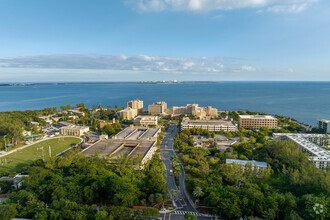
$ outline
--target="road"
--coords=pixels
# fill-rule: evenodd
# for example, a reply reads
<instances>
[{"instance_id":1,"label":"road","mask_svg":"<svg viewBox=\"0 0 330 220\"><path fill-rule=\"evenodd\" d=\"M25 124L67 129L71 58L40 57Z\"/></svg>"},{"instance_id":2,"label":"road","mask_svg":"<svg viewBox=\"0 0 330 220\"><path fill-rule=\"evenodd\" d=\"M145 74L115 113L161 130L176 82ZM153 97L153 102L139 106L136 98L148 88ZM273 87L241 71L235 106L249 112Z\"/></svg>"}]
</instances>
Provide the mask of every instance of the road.
<instances>
[{"instance_id":1,"label":"road","mask_svg":"<svg viewBox=\"0 0 330 220\"><path fill-rule=\"evenodd\" d=\"M164 136L164 138L160 145L160 155L163 162L166 168L166 176L168 191L175 190L177 194L174 198L174 203L176 204L177 208L172 212L162 216L163 219L184 219L183 215L187 212L197 215L199 219L211 219L208 217L203 217L195 208L194 204L191 200L189 196L185 187L185 181L184 183L185 173L183 167L180 161L178 160L181 169L181 173L179 177L179 186L177 187L175 183L174 175L170 175L170 170L173 170L172 166L171 157L176 154L173 148L174 142L174 137L178 127L174 124L170 124L169 128L167 132Z\"/></svg>"}]
</instances>

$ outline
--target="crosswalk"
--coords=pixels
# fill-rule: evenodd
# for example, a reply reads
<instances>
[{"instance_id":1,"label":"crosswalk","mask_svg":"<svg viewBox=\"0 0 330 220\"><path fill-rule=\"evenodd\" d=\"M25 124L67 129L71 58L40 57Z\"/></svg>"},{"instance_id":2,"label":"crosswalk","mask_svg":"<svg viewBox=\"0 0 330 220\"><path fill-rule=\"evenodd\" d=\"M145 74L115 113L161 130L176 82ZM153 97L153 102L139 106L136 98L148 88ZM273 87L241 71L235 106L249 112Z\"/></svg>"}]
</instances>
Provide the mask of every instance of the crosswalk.
<instances>
[{"instance_id":1,"label":"crosswalk","mask_svg":"<svg viewBox=\"0 0 330 220\"><path fill-rule=\"evenodd\" d=\"M198 216L203 216L197 212L185 211L174 211L174 214L181 215L186 215L184 214L188 213Z\"/></svg>"}]
</instances>

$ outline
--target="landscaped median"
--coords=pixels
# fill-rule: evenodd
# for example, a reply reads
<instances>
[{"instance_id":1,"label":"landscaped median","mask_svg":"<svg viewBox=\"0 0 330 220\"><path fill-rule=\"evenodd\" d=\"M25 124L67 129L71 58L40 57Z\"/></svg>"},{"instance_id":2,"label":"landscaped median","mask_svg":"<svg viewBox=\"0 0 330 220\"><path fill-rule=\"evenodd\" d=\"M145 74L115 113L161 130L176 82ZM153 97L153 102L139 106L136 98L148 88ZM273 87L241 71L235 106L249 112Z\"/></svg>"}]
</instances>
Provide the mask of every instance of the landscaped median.
<instances>
[{"instance_id":1,"label":"landscaped median","mask_svg":"<svg viewBox=\"0 0 330 220\"><path fill-rule=\"evenodd\" d=\"M0 173L5 172L17 172L21 171L23 167L25 167L29 165L38 159L43 159L47 160L50 156L55 156L60 153L68 149L73 145L77 144L81 142L81 138L71 137L60 137L51 139L39 142L18 151L2 157L0 159ZM51 155L50 153L51 150Z\"/></svg>"}]
</instances>

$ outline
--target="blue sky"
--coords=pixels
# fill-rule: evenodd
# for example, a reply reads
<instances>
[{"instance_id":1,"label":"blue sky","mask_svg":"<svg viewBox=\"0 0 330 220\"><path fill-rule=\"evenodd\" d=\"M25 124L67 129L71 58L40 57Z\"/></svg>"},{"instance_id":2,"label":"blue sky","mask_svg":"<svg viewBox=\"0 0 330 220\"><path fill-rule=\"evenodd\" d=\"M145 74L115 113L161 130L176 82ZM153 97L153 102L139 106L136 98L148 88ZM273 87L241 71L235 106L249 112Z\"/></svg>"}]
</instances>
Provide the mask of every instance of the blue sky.
<instances>
[{"instance_id":1,"label":"blue sky","mask_svg":"<svg viewBox=\"0 0 330 220\"><path fill-rule=\"evenodd\" d=\"M330 1L322 0L121 0L35 0L31 1L11 0L0 0L0 82L57 81L103 81L170 80L175 79L184 80L330 80ZM97 77L93 76L98 71Z\"/></svg>"}]
</instances>

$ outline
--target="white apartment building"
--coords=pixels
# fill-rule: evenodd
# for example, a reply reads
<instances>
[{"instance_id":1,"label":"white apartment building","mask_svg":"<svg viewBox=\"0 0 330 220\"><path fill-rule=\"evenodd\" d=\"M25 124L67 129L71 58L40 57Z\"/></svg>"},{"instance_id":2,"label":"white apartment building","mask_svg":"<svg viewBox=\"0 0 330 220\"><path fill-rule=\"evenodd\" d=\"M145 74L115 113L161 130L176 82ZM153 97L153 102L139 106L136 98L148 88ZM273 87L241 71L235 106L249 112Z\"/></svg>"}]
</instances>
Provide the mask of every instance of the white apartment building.
<instances>
[{"instance_id":1,"label":"white apartment building","mask_svg":"<svg viewBox=\"0 0 330 220\"><path fill-rule=\"evenodd\" d=\"M309 160L313 162L313 163L316 167L325 170L329 165L330 167L330 152L324 149L320 146L314 143L323 143L325 137L326 139L325 135L313 134L304 134L282 133L274 133L273 136L276 139L287 140L291 141L299 146L300 150L304 151L302 152L307 152L310 156Z\"/></svg>"}]
</instances>

